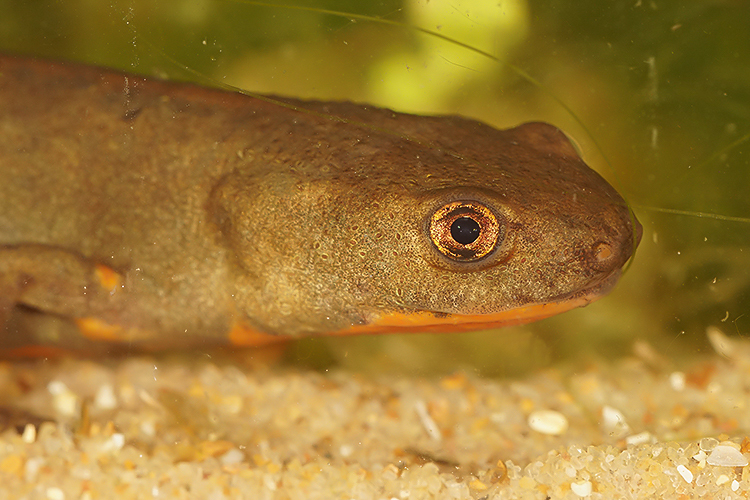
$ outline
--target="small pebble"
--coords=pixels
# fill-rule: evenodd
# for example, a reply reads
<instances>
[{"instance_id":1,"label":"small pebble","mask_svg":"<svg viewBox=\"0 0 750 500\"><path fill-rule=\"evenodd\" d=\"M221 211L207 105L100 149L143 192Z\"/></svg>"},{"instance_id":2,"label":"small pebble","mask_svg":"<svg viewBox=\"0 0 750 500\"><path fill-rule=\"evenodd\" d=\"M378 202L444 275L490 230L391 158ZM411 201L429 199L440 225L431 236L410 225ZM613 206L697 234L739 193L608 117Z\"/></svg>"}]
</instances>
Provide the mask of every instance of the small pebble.
<instances>
[{"instance_id":1,"label":"small pebble","mask_svg":"<svg viewBox=\"0 0 750 500\"><path fill-rule=\"evenodd\" d=\"M675 371L670 374L669 379L670 385L672 389L679 392L685 389L686 383L686 376L683 372Z\"/></svg>"},{"instance_id":2,"label":"small pebble","mask_svg":"<svg viewBox=\"0 0 750 500\"><path fill-rule=\"evenodd\" d=\"M703 438L699 441L699 445L702 450L708 452L712 451L719 443L717 439L709 437L707 438Z\"/></svg>"},{"instance_id":3,"label":"small pebble","mask_svg":"<svg viewBox=\"0 0 750 500\"><path fill-rule=\"evenodd\" d=\"M108 384L103 384L105 385L100 386L95 396L94 402L94 406L101 409L105 410L109 410L113 409L117 407L117 400L112 385Z\"/></svg>"},{"instance_id":4,"label":"small pebble","mask_svg":"<svg viewBox=\"0 0 750 500\"><path fill-rule=\"evenodd\" d=\"M218 458L223 465L231 465L241 463L245 459L245 455L241 451L236 448L232 448Z\"/></svg>"},{"instance_id":5,"label":"small pebble","mask_svg":"<svg viewBox=\"0 0 750 500\"><path fill-rule=\"evenodd\" d=\"M487 485L486 485L482 482L476 479L474 479L469 483L469 487L474 490L483 491L488 489Z\"/></svg>"},{"instance_id":6,"label":"small pebble","mask_svg":"<svg viewBox=\"0 0 750 500\"><path fill-rule=\"evenodd\" d=\"M717 445L711 452L706 460L708 464L716 466L741 467L748 465L748 460L741 452L732 446L724 445Z\"/></svg>"},{"instance_id":7,"label":"small pebble","mask_svg":"<svg viewBox=\"0 0 750 500\"><path fill-rule=\"evenodd\" d=\"M63 382L52 380L47 387L48 391L53 397L52 405L58 413L64 416L73 416L77 414L78 402L78 396L70 390Z\"/></svg>"},{"instance_id":8,"label":"small pebble","mask_svg":"<svg viewBox=\"0 0 750 500\"><path fill-rule=\"evenodd\" d=\"M24 476L27 482L32 482L36 481L39 471L43 464L44 460L40 458L32 458L26 461L24 469Z\"/></svg>"},{"instance_id":9,"label":"small pebble","mask_svg":"<svg viewBox=\"0 0 750 500\"><path fill-rule=\"evenodd\" d=\"M140 423L139 428L142 433L148 437L152 437L156 435L156 430L155 423L150 420L145 420Z\"/></svg>"},{"instance_id":10,"label":"small pebble","mask_svg":"<svg viewBox=\"0 0 750 500\"><path fill-rule=\"evenodd\" d=\"M35 442L37 433L36 432L36 427L32 424L28 422L25 426L21 437L24 443L30 444Z\"/></svg>"},{"instance_id":11,"label":"small pebble","mask_svg":"<svg viewBox=\"0 0 750 500\"><path fill-rule=\"evenodd\" d=\"M121 433L114 433L107 440L103 442L100 449L102 453L111 452L115 452L120 451L123 447L125 443L125 436Z\"/></svg>"},{"instance_id":12,"label":"small pebble","mask_svg":"<svg viewBox=\"0 0 750 500\"><path fill-rule=\"evenodd\" d=\"M340 455L345 458L351 456L354 451L354 449L351 445L345 444L340 446L339 451Z\"/></svg>"},{"instance_id":13,"label":"small pebble","mask_svg":"<svg viewBox=\"0 0 750 500\"><path fill-rule=\"evenodd\" d=\"M548 435L560 435L566 432L569 426L567 418L562 414L556 411L550 410L538 410L530 414L528 418L528 424L530 428L540 433Z\"/></svg>"},{"instance_id":14,"label":"small pebble","mask_svg":"<svg viewBox=\"0 0 750 500\"><path fill-rule=\"evenodd\" d=\"M537 483L533 478L526 476L522 476L519 480L519 485L522 489L529 490L533 489L537 487Z\"/></svg>"},{"instance_id":15,"label":"small pebble","mask_svg":"<svg viewBox=\"0 0 750 500\"><path fill-rule=\"evenodd\" d=\"M48 487L46 490L46 496L48 500L64 500L65 496L64 492L59 488L55 487Z\"/></svg>"}]
</instances>

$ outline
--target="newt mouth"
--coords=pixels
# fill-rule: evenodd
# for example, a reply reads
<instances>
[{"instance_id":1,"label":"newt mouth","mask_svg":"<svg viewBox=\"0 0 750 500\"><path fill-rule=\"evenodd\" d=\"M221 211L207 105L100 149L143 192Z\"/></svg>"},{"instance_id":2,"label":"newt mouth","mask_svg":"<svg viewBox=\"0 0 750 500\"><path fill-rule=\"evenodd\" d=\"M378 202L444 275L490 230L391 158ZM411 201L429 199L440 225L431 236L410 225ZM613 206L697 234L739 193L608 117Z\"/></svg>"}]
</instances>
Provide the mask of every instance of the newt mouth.
<instances>
[{"instance_id":1,"label":"newt mouth","mask_svg":"<svg viewBox=\"0 0 750 500\"><path fill-rule=\"evenodd\" d=\"M544 319L592 303L610 292L618 281L621 271L618 269L608 276L589 287L574 294L545 302L526 305L495 313L483 314L447 314L430 311L398 312L384 314L371 323L364 325L357 325L332 333L334 335L344 335L423 332L428 333L444 333L481 330L524 324Z\"/></svg>"}]
</instances>

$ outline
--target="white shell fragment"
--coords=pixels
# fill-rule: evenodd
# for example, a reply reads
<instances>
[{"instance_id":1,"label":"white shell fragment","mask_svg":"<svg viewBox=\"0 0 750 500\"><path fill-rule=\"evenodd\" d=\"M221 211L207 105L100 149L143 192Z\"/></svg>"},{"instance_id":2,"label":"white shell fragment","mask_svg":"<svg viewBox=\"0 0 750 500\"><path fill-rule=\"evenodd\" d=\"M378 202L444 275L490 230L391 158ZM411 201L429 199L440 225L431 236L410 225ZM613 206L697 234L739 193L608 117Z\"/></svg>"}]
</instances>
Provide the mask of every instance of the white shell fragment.
<instances>
[{"instance_id":1,"label":"white shell fragment","mask_svg":"<svg viewBox=\"0 0 750 500\"><path fill-rule=\"evenodd\" d=\"M245 459L245 455L237 448L233 447L225 453L219 457L220 462L225 466L239 464Z\"/></svg>"},{"instance_id":2,"label":"white shell fragment","mask_svg":"<svg viewBox=\"0 0 750 500\"><path fill-rule=\"evenodd\" d=\"M692 456L693 460L695 460L701 468L705 467L707 455L706 454L703 450L699 451L699 452Z\"/></svg>"},{"instance_id":3,"label":"white shell fragment","mask_svg":"<svg viewBox=\"0 0 750 500\"><path fill-rule=\"evenodd\" d=\"M625 440L627 445L632 446L649 443L652 443L656 441L654 437L651 433L647 431L643 431L643 432L636 434L631 435L626 437Z\"/></svg>"},{"instance_id":4,"label":"white shell fragment","mask_svg":"<svg viewBox=\"0 0 750 500\"><path fill-rule=\"evenodd\" d=\"M569 424L567 418L562 414L556 411L550 410L539 410L531 413L528 418L528 424L531 429L540 433L548 435L560 435L566 432Z\"/></svg>"},{"instance_id":5,"label":"white shell fragment","mask_svg":"<svg viewBox=\"0 0 750 500\"><path fill-rule=\"evenodd\" d=\"M619 437L630 433L630 427L627 422L624 415L618 409L605 405L602 409L602 428L611 435L617 437Z\"/></svg>"},{"instance_id":6,"label":"white shell fragment","mask_svg":"<svg viewBox=\"0 0 750 500\"><path fill-rule=\"evenodd\" d=\"M46 490L46 498L49 500L65 500L65 494L60 488L54 487L48 487Z\"/></svg>"},{"instance_id":7,"label":"white shell fragment","mask_svg":"<svg viewBox=\"0 0 750 500\"><path fill-rule=\"evenodd\" d=\"M49 382L47 387L48 391L52 396L52 404L57 413L64 416L69 417L76 415L78 411L78 396L73 392L61 381L54 380Z\"/></svg>"},{"instance_id":8,"label":"white shell fragment","mask_svg":"<svg viewBox=\"0 0 750 500\"><path fill-rule=\"evenodd\" d=\"M724 445L717 445L711 452L706 460L708 464L716 466L741 467L748 465L748 459L738 450L732 446Z\"/></svg>"},{"instance_id":9,"label":"white shell fragment","mask_svg":"<svg viewBox=\"0 0 750 500\"><path fill-rule=\"evenodd\" d=\"M713 326L709 326L706 332L709 342L715 351L720 355L729 358L733 358L736 353L736 344L718 328Z\"/></svg>"},{"instance_id":10,"label":"white shell fragment","mask_svg":"<svg viewBox=\"0 0 750 500\"><path fill-rule=\"evenodd\" d=\"M692 472L686 467L683 465L678 465L676 469L677 469L677 471L686 482L691 483L692 483L694 477Z\"/></svg>"},{"instance_id":11,"label":"white shell fragment","mask_svg":"<svg viewBox=\"0 0 750 500\"><path fill-rule=\"evenodd\" d=\"M580 497L586 497L590 495L592 491L592 483L589 481L584 481L580 482L573 482L570 486L573 493Z\"/></svg>"},{"instance_id":12,"label":"white shell fragment","mask_svg":"<svg viewBox=\"0 0 750 500\"><path fill-rule=\"evenodd\" d=\"M421 400L417 400L414 405L415 410L426 432L434 441L439 442L442 440L442 434L438 426L432 418L429 413L425 402Z\"/></svg>"}]
</instances>

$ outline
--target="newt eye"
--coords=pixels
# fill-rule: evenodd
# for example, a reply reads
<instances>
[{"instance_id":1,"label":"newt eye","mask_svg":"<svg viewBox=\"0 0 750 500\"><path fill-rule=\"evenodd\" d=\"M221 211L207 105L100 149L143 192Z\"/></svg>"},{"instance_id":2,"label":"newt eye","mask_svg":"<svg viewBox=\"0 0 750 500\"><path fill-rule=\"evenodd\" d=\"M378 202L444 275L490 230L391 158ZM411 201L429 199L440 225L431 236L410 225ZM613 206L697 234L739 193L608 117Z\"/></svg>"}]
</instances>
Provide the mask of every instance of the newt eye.
<instances>
[{"instance_id":1,"label":"newt eye","mask_svg":"<svg viewBox=\"0 0 750 500\"><path fill-rule=\"evenodd\" d=\"M476 202L463 201L448 203L435 211L429 222L430 240L442 254L452 259L463 262L470 262L479 260L491 253L496 247L502 235L502 229L494 213L488 207Z\"/></svg>"}]
</instances>

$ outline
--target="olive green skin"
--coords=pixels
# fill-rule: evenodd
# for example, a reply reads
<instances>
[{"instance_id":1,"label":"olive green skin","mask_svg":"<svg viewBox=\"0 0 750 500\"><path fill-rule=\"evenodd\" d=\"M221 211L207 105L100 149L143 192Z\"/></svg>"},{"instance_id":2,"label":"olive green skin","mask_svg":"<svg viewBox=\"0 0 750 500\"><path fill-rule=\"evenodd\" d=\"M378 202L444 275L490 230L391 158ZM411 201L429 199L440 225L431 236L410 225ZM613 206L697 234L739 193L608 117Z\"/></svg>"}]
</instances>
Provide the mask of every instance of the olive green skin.
<instances>
[{"instance_id":1,"label":"olive green skin","mask_svg":"<svg viewBox=\"0 0 750 500\"><path fill-rule=\"evenodd\" d=\"M278 337L323 334L374 323L385 314L427 311L439 315L492 314L524 306L585 296L595 298L609 290L640 239L640 228L618 193L582 161L563 133L548 124L534 123L503 131L463 118L413 116L355 104L279 100L288 106L244 95L161 81L74 64L0 57L0 294L1 346L40 342L70 344L75 341L42 323L51 316L59 325L83 316L121 327L128 333L118 340L149 346L182 346L226 341L228 333L237 323ZM505 234L490 256L473 263L456 262L440 254L429 238L428 221L435 209L453 200L477 201L493 209ZM97 284L91 273L96 263L116 270L123 279L113 291ZM596 249L604 241L613 251L608 259L597 258Z\"/></svg>"}]
</instances>

